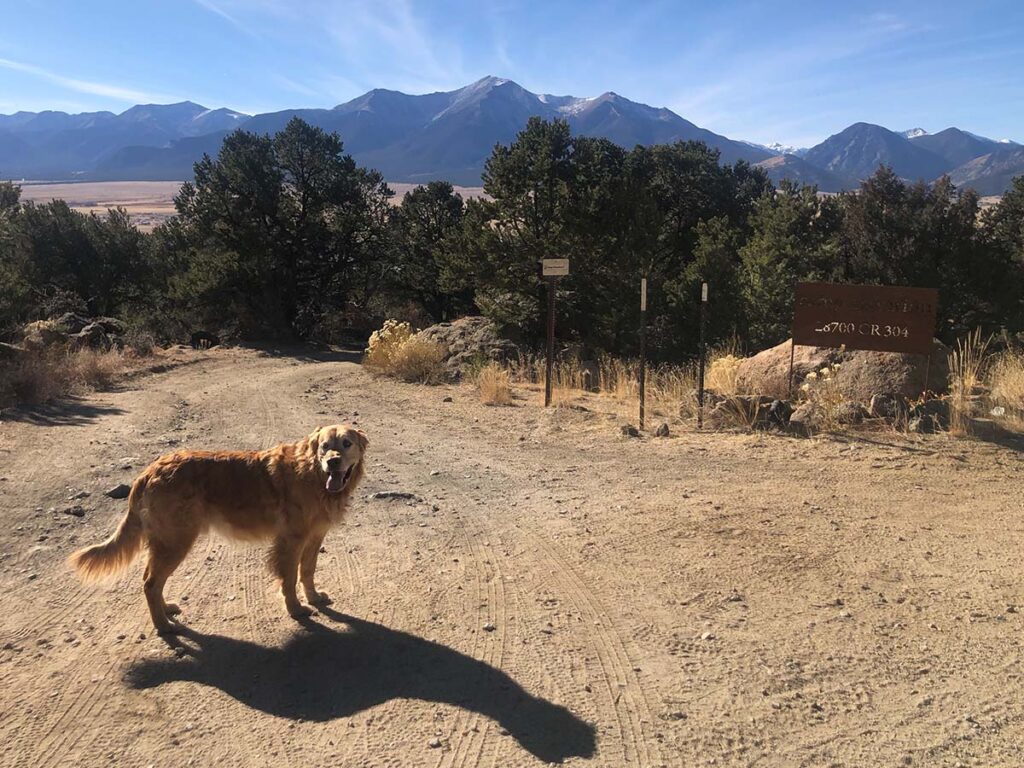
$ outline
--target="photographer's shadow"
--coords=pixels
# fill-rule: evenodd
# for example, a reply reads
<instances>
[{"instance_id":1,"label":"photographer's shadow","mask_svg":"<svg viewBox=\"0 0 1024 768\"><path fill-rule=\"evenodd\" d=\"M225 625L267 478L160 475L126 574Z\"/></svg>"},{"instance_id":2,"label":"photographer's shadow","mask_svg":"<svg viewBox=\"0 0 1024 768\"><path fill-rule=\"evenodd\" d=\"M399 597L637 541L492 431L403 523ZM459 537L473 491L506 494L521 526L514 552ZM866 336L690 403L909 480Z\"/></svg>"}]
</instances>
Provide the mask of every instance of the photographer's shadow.
<instances>
[{"instance_id":1,"label":"photographer's shadow","mask_svg":"<svg viewBox=\"0 0 1024 768\"><path fill-rule=\"evenodd\" d=\"M181 659L141 659L128 670L126 680L135 688L150 688L174 681L190 681L218 688L248 706L278 717L319 721L350 716L393 698L404 698L447 703L482 714L499 724L529 752L546 762L559 762L571 756L591 757L595 750L595 729L563 707L530 694L504 672L447 647L403 632L327 610L324 614L348 626L339 630L310 621L281 647L265 647L246 641L187 630L177 644L184 654Z\"/></svg>"}]
</instances>

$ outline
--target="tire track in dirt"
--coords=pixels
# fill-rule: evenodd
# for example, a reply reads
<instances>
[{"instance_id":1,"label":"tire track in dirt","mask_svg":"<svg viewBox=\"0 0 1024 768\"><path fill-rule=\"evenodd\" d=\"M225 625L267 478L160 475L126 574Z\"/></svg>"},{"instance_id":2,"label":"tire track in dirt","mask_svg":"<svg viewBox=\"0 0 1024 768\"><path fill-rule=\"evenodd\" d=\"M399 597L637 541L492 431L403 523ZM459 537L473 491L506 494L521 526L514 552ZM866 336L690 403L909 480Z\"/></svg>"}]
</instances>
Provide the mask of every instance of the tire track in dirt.
<instances>
[{"instance_id":1,"label":"tire track in dirt","mask_svg":"<svg viewBox=\"0 0 1024 768\"><path fill-rule=\"evenodd\" d=\"M654 740L646 737L644 722L653 723L649 705L623 640L613 628L614 624L606 610L602 608L590 589L554 545L536 534L516 526L520 535L545 554L550 565L551 581L562 591L568 594L576 609L585 616L589 626L594 626L593 636L589 641L596 653L602 677L605 682L622 740L622 761L644 766L661 765L660 751Z\"/></svg>"},{"instance_id":2,"label":"tire track in dirt","mask_svg":"<svg viewBox=\"0 0 1024 768\"><path fill-rule=\"evenodd\" d=\"M71 723L89 723L93 713L109 694L107 687L99 685L84 686L84 677L89 674L91 681L121 681L121 671L137 662L144 652L149 650L147 644L156 637L147 619L137 621L128 626L116 626L110 629L111 634L117 629L128 638L145 634L146 641L135 644L134 650L127 655L110 659L99 674L87 664L77 664L70 677L65 677L61 692L70 694L71 698L55 720L40 723L40 728L48 734L38 741L33 764L43 768L65 764L64 758L86 735L85 730L69 727ZM190 592L204 580L207 569L200 569L185 582ZM128 597L122 597L114 607L116 613L132 615ZM124 590L121 594L135 594L141 600L141 590ZM127 576L118 583L128 581Z\"/></svg>"},{"instance_id":3,"label":"tire track in dirt","mask_svg":"<svg viewBox=\"0 0 1024 768\"><path fill-rule=\"evenodd\" d=\"M495 669L502 669L508 628L504 579L496 553L482 533L473 523L467 523L461 513L451 513L475 564L476 603L478 607L486 594L487 625L494 628L491 632L484 631L480 623L474 633L474 646L470 655ZM452 735L461 737L456 747L441 757L437 763L438 768L471 768L479 764L489 730L495 726L489 720L479 727L483 717L478 713L462 709ZM468 508L470 499L463 497L463 508Z\"/></svg>"},{"instance_id":4,"label":"tire track in dirt","mask_svg":"<svg viewBox=\"0 0 1024 768\"><path fill-rule=\"evenodd\" d=\"M30 743L38 746L32 758L43 761L34 764L47 765L59 755L75 747L87 735L83 729L71 727L75 724L91 722L88 718L99 702L109 695L109 682L121 679L115 672L125 662L123 657L111 661L98 672L87 663L75 663L68 674L67 667L57 694L57 708L50 717L32 719ZM58 628L67 633L75 633L73 627L90 618L80 614L97 590L94 586L83 584L69 570L59 576L66 581L66 588L49 591L50 599L43 614L34 614L44 621L23 625L19 634L51 634ZM113 588L104 593L113 601L108 606L109 615L130 617L136 614L141 597L140 579L134 574L118 579ZM148 626L148 621L142 620L127 625L116 623L101 633L112 641L118 633L126 638L140 636ZM137 647L127 657L134 662L146 649L142 643L136 643ZM96 532L90 525L88 537L102 539L105 532ZM142 446L136 444L129 450L138 451ZM85 684L86 675L90 678L91 687ZM101 732L99 738L109 737L109 733ZM119 518L124 511L118 510L114 518ZM86 481L74 483L79 486L88 485ZM146 558L144 551L139 559ZM76 547L86 542L77 542Z\"/></svg>"}]
</instances>

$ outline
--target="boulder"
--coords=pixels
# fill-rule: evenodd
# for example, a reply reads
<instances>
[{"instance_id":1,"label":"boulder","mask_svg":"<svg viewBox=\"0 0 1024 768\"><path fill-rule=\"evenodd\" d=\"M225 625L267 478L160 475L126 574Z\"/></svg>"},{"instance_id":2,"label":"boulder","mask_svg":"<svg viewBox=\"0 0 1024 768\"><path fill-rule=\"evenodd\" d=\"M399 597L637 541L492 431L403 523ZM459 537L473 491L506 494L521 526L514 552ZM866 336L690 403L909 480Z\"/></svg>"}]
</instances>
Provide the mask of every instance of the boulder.
<instances>
[{"instance_id":1,"label":"boulder","mask_svg":"<svg viewBox=\"0 0 1024 768\"><path fill-rule=\"evenodd\" d=\"M492 361L505 362L515 357L519 351L517 346L511 341L502 337L493 321L484 317L475 316L462 318L449 323L441 323L427 328L417 333L418 337L441 344L446 348L445 365L450 375L456 378L460 377L466 370L483 362Z\"/></svg>"},{"instance_id":2,"label":"boulder","mask_svg":"<svg viewBox=\"0 0 1024 768\"><path fill-rule=\"evenodd\" d=\"M25 349L17 345L0 342L0 361L5 361L12 362L23 358L26 353Z\"/></svg>"},{"instance_id":3,"label":"boulder","mask_svg":"<svg viewBox=\"0 0 1024 768\"><path fill-rule=\"evenodd\" d=\"M67 312L53 320L61 330L68 334L77 334L86 326L93 322L88 318L73 312Z\"/></svg>"},{"instance_id":4,"label":"boulder","mask_svg":"<svg viewBox=\"0 0 1024 768\"><path fill-rule=\"evenodd\" d=\"M68 341L68 334L61 330L56 321L48 320L42 320L27 324L23 329L23 347L27 350L36 351L50 347L65 345Z\"/></svg>"},{"instance_id":5,"label":"boulder","mask_svg":"<svg viewBox=\"0 0 1024 768\"><path fill-rule=\"evenodd\" d=\"M771 399L786 399L789 395L789 372L791 349L791 341L786 341L778 345L741 361L737 373L737 388L741 393L767 396ZM839 360L842 356L838 349L796 346L793 363L793 389L797 391L807 374Z\"/></svg>"},{"instance_id":6,"label":"boulder","mask_svg":"<svg viewBox=\"0 0 1024 768\"><path fill-rule=\"evenodd\" d=\"M86 348L100 350L110 349L113 345L111 338L100 323L91 323L83 328L79 333L69 337L69 340L73 348L80 349Z\"/></svg>"},{"instance_id":7,"label":"boulder","mask_svg":"<svg viewBox=\"0 0 1024 768\"><path fill-rule=\"evenodd\" d=\"M656 437L669 437L670 433L670 429L668 423L662 422L656 429L654 433Z\"/></svg>"},{"instance_id":8,"label":"boulder","mask_svg":"<svg viewBox=\"0 0 1024 768\"><path fill-rule=\"evenodd\" d=\"M948 400L942 399L929 399L916 404L910 411L911 425L916 421L920 422L917 429L911 427L911 431L932 432L948 428L950 423L950 404Z\"/></svg>"},{"instance_id":9,"label":"boulder","mask_svg":"<svg viewBox=\"0 0 1024 768\"><path fill-rule=\"evenodd\" d=\"M803 403L793 410L787 423L787 430L793 434L805 437L809 437L813 432L817 415L817 408L811 403Z\"/></svg>"},{"instance_id":10,"label":"boulder","mask_svg":"<svg viewBox=\"0 0 1024 768\"><path fill-rule=\"evenodd\" d=\"M871 396L868 409L869 415L873 418L882 418L893 421L906 419L910 409L909 403L906 397L898 394L880 393Z\"/></svg>"},{"instance_id":11,"label":"boulder","mask_svg":"<svg viewBox=\"0 0 1024 768\"><path fill-rule=\"evenodd\" d=\"M735 428L767 428L770 424L769 412L774 399L766 396L754 395L737 395L727 398L723 398L707 411L704 420L706 425L712 429Z\"/></svg>"},{"instance_id":12,"label":"boulder","mask_svg":"<svg viewBox=\"0 0 1024 768\"><path fill-rule=\"evenodd\" d=\"M798 389L807 374L828 365L841 363L835 375L838 388L846 399L867 404L875 393L886 393L911 398L919 397L924 390L926 369L928 373L928 388L935 392L945 392L948 380L948 347L935 339L929 369L927 358L921 355L855 350L842 351L836 349L796 346L793 369L793 389ZM737 386L741 392L781 398L787 397L791 342L786 341L740 362L737 376Z\"/></svg>"},{"instance_id":13,"label":"boulder","mask_svg":"<svg viewBox=\"0 0 1024 768\"><path fill-rule=\"evenodd\" d=\"M765 412L765 420L768 425L780 428L784 428L788 423L793 412L793 407L788 401L776 399L767 408Z\"/></svg>"},{"instance_id":14,"label":"boulder","mask_svg":"<svg viewBox=\"0 0 1024 768\"><path fill-rule=\"evenodd\" d=\"M100 325L107 334L119 336L124 335L127 329L124 323L120 320L116 318L106 317L97 317L92 322Z\"/></svg>"},{"instance_id":15,"label":"boulder","mask_svg":"<svg viewBox=\"0 0 1024 768\"><path fill-rule=\"evenodd\" d=\"M868 411L864 406L859 403L851 401L844 401L837 406L835 412L835 418L838 423L844 425L854 425L861 424L868 415Z\"/></svg>"},{"instance_id":16,"label":"boulder","mask_svg":"<svg viewBox=\"0 0 1024 768\"><path fill-rule=\"evenodd\" d=\"M639 429L635 426L631 424L626 424L621 426L620 430L622 435L625 437L634 438L640 438L640 433Z\"/></svg>"},{"instance_id":17,"label":"boulder","mask_svg":"<svg viewBox=\"0 0 1024 768\"><path fill-rule=\"evenodd\" d=\"M926 357L921 355L856 350L847 352L843 356L840 367L836 374L838 386L847 399L867 403L875 393L897 394L907 398L918 398L925 390L925 375L928 374L927 389L939 393L947 391L949 371L948 364L949 347L934 339L930 368Z\"/></svg>"}]
</instances>

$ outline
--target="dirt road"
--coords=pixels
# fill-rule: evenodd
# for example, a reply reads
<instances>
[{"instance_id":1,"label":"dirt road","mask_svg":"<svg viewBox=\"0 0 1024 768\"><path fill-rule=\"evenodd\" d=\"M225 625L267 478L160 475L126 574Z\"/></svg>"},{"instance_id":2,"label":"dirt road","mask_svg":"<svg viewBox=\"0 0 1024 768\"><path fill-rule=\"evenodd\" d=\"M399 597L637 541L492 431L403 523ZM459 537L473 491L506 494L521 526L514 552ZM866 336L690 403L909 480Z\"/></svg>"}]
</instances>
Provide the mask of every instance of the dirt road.
<instances>
[{"instance_id":1,"label":"dirt road","mask_svg":"<svg viewBox=\"0 0 1024 768\"><path fill-rule=\"evenodd\" d=\"M765 436L681 433L668 439L626 439L595 399L587 411L538 409L535 394L507 409L480 406L468 387L425 388L375 379L346 360L217 350L184 354L183 365L61 407L6 413L0 427L0 762L4 766L529 766L548 762L608 766L766 766L1021 765L1024 760L1024 699L1022 685L1024 453L1019 447L930 438L910 443L889 438L800 440ZM180 603L192 634L170 644L152 633L141 592L141 561L109 587L83 587L63 566L68 552L109 535L125 507L102 494L172 447L263 447L345 419L357 421L372 439L367 477L347 524L327 536L319 583L336 602L303 626L287 617L257 549L204 538L168 584L168 599ZM369 498L381 491L408 492L415 498ZM80 504L82 517L60 511Z\"/></svg>"}]
</instances>

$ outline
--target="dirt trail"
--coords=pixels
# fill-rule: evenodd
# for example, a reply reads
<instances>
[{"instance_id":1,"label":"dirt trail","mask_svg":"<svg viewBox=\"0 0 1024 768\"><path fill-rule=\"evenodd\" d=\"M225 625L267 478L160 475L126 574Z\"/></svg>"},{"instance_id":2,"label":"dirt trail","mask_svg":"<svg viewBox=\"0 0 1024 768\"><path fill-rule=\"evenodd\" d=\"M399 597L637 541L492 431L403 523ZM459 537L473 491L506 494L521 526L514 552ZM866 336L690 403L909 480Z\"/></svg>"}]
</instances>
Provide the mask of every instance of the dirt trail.
<instances>
[{"instance_id":1,"label":"dirt trail","mask_svg":"<svg viewBox=\"0 0 1024 768\"><path fill-rule=\"evenodd\" d=\"M58 408L8 413L0 426L0 765L432 766L526 766L550 762L610 766L717 766L1018 765L1024 763L1024 700L1022 683L1024 455L1021 448L933 438L912 442L683 434L664 440L626 440L596 399L583 410L479 406L468 387L423 388L375 379L343 360L216 349L173 369ZM301 627L287 617L263 565L263 550L204 538L168 583L168 599L181 603L193 634L175 645L152 634L141 593L141 562L109 587L83 587L62 565L70 550L107 537L124 511L102 491L132 478L152 459L176 446L261 448L345 419L357 421L371 436L370 471L347 524L327 536L318 579L336 603ZM369 498L388 490L414 493L414 499ZM60 512L75 503L86 509L82 518Z\"/></svg>"}]
</instances>

